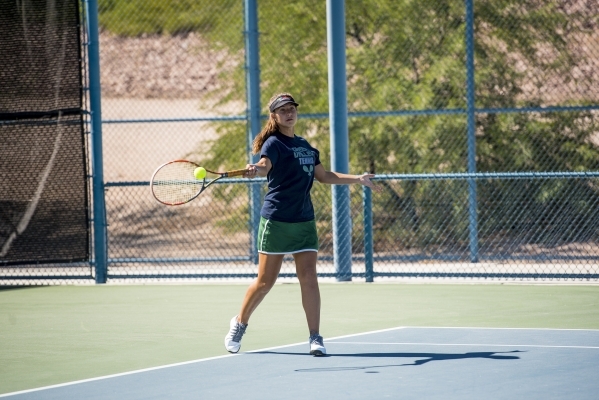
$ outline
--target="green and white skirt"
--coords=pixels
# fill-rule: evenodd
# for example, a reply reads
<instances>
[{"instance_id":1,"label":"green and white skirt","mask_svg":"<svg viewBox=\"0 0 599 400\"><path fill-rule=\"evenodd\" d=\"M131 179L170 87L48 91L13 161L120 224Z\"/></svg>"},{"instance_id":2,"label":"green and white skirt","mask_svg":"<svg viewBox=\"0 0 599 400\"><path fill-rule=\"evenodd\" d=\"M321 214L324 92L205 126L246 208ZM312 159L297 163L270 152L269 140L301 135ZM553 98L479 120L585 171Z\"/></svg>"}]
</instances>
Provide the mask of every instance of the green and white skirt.
<instances>
[{"instance_id":1,"label":"green and white skirt","mask_svg":"<svg viewBox=\"0 0 599 400\"><path fill-rule=\"evenodd\" d=\"M308 251L318 252L318 239L315 220L305 222L293 223L280 222L265 219L261 216L258 237L258 252L266 254L290 254Z\"/></svg>"}]
</instances>

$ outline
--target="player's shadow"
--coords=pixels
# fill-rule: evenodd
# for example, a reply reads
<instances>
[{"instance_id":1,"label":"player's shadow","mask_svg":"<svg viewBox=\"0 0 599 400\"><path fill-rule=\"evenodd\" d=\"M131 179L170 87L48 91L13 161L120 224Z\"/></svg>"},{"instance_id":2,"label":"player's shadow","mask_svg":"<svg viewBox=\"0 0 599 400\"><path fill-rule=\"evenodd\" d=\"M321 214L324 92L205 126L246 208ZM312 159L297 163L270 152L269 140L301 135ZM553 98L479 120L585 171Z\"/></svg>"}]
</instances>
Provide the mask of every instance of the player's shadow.
<instances>
[{"instance_id":1,"label":"player's shadow","mask_svg":"<svg viewBox=\"0 0 599 400\"><path fill-rule=\"evenodd\" d=\"M419 366L430 362L451 360L474 359L513 360L520 359L520 357L506 354L520 353L520 350L506 352L479 352L457 353L362 353L338 353L326 356L329 357L354 357L377 358L416 358L415 362L409 363L382 365L373 365L367 366L345 367L315 368L300 369L294 370L297 372L312 372L335 371L358 370L364 370L374 368L396 367L407 366ZM277 352L275 351L263 351L254 353L254 354L305 355L305 353Z\"/></svg>"}]
</instances>

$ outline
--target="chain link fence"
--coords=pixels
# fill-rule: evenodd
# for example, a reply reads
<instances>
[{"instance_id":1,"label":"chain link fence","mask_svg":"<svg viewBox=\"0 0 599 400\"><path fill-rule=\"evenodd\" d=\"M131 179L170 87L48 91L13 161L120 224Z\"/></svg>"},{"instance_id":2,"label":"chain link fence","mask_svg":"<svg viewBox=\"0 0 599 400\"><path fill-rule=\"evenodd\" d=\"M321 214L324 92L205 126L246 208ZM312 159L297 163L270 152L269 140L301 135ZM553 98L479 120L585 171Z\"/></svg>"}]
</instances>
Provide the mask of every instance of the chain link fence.
<instances>
[{"instance_id":1,"label":"chain link fence","mask_svg":"<svg viewBox=\"0 0 599 400\"><path fill-rule=\"evenodd\" d=\"M350 172L374 172L384 192L377 194L352 186L350 190L352 237L352 272L355 279L428 278L551 280L598 280L599 270L599 2L571 0L431 1L362 0L345 2ZM159 165L173 159L188 159L215 170L242 168L249 160L244 2L240 0L167 1L163 0L99 0L104 169L108 231L108 281L113 282L250 278L257 274L249 213L251 187L257 185L264 193L265 181L231 180L216 185L189 205L169 208L152 200L148 179ZM258 2L261 105L263 109L272 94L289 90L301 105L296 132L320 150L324 167L330 169L326 1L281 2L262 0ZM316 182L313 193L320 239L319 276L334 279L331 188ZM292 258L284 260L281 279L295 279Z\"/></svg>"}]
</instances>

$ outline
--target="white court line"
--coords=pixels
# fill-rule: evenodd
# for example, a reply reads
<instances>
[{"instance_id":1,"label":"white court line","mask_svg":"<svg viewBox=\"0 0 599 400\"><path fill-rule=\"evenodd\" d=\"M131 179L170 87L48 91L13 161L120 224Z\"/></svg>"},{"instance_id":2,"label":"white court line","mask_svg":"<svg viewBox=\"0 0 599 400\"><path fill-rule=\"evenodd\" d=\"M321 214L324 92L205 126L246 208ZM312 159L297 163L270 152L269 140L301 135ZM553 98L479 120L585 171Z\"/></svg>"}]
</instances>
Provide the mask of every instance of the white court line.
<instances>
[{"instance_id":1,"label":"white court line","mask_svg":"<svg viewBox=\"0 0 599 400\"><path fill-rule=\"evenodd\" d=\"M239 354L229 354L177 363L131 371L103 376L58 384L14 392L0 394L0 398L5 397L57 388L74 385L130 375L152 371L203 362L243 355L244 353ZM366 332L355 334L340 336L328 339L331 340L340 339L357 336L384 332L402 329L405 327L396 327L387 329ZM267 348L249 351L245 353L254 353L301 345L307 345L307 341L302 342Z\"/></svg>"},{"instance_id":2,"label":"white court line","mask_svg":"<svg viewBox=\"0 0 599 400\"><path fill-rule=\"evenodd\" d=\"M181 366L206 361L236 356L236 354L229 354L225 355L183 362L148 368L126 372L91 378L47 386L37 388L14 392L4 394L0 394L0 398L39 391L63 387L73 385L118 377L123 376L157 370L167 368Z\"/></svg>"},{"instance_id":3,"label":"white court line","mask_svg":"<svg viewBox=\"0 0 599 400\"><path fill-rule=\"evenodd\" d=\"M504 327L446 327L424 326L409 326L404 328L417 329L456 329L479 330L528 330L551 331L584 331L599 332L599 329L572 328L536 328Z\"/></svg>"},{"instance_id":4,"label":"white court line","mask_svg":"<svg viewBox=\"0 0 599 400\"><path fill-rule=\"evenodd\" d=\"M341 341L331 342L327 341L327 344L344 344L367 345L410 345L443 346L466 346L505 347L521 347L544 348L561 348L584 349L599 349L599 346L577 346L555 345L538 345L516 344L480 344L470 343L472 344L464 343L460 344L454 343L428 343L424 342L420 343L412 342L349 342Z\"/></svg>"}]
</instances>

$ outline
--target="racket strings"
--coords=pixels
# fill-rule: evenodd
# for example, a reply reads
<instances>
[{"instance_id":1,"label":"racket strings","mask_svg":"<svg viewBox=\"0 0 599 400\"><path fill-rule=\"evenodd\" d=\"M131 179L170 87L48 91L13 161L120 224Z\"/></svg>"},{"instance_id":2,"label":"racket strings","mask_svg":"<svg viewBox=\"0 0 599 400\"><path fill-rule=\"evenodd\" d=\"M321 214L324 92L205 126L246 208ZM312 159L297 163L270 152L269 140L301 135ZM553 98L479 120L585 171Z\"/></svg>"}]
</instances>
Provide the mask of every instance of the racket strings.
<instances>
[{"instance_id":1,"label":"racket strings","mask_svg":"<svg viewBox=\"0 0 599 400\"><path fill-rule=\"evenodd\" d=\"M194 176L194 171L197 165L187 162L173 162L162 167L156 172L152 181L152 190L155 197L163 203L173 205L185 203L196 197L203 187L203 180L197 180Z\"/></svg>"}]
</instances>

